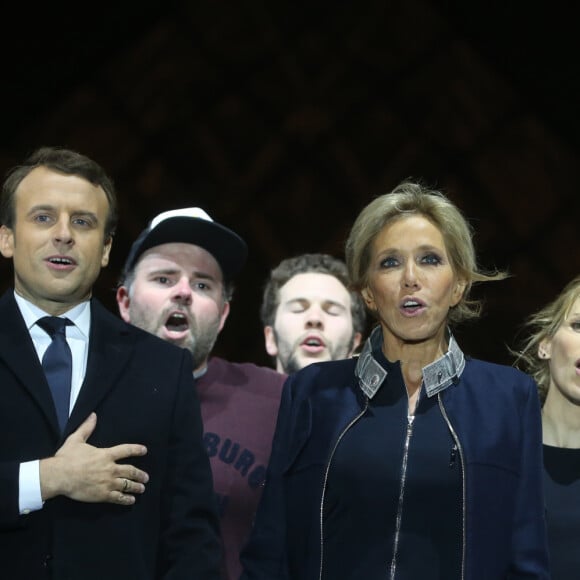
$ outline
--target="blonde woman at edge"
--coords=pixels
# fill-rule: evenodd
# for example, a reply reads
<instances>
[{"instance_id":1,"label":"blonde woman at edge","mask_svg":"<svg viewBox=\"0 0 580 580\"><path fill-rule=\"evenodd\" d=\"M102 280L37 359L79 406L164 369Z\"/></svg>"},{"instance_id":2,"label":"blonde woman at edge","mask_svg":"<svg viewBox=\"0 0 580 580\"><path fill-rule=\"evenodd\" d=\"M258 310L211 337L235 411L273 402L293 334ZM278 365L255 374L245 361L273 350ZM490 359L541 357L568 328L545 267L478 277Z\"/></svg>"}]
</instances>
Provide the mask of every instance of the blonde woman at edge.
<instances>
[{"instance_id":1,"label":"blonde woman at edge","mask_svg":"<svg viewBox=\"0 0 580 580\"><path fill-rule=\"evenodd\" d=\"M580 553L577 546L580 536L580 275L571 281L554 300L529 318L525 326L527 333L516 359L516 365L531 374L537 383L543 404L542 411L544 466L544 483L547 524L552 580L577 580L580 573Z\"/></svg>"}]
</instances>

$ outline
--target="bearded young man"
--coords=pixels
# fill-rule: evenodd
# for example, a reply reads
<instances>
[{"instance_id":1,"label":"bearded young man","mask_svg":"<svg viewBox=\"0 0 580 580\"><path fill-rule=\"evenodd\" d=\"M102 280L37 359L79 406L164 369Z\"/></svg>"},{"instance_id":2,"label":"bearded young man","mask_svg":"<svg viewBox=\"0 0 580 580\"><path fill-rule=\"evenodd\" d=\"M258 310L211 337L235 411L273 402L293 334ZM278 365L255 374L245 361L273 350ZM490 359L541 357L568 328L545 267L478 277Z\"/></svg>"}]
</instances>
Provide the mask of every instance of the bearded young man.
<instances>
[{"instance_id":1,"label":"bearded young man","mask_svg":"<svg viewBox=\"0 0 580 580\"><path fill-rule=\"evenodd\" d=\"M301 255L283 260L271 273L264 290L261 314L264 331L266 352L274 359L277 371L288 374L293 373L314 362L344 359L353 355L361 342L366 320L365 309L360 295L349 290L348 274L344 262L327 254L314 253Z\"/></svg>"}]
</instances>

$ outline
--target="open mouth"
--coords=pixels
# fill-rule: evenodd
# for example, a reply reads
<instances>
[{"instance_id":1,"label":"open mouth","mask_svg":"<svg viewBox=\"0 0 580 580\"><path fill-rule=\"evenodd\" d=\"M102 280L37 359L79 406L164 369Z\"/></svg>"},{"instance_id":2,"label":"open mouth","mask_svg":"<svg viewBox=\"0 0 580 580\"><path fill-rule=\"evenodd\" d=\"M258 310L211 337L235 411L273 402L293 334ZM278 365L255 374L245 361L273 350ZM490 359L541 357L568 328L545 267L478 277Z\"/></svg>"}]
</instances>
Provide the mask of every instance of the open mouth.
<instances>
[{"instance_id":1,"label":"open mouth","mask_svg":"<svg viewBox=\"0 0 580 580\"><path fill-rule=\"evenodd\" d=\"M424 306L423 305L423 304L415 300L409 299L404 301L402 305L402 309L406 312L411 312L409 313L415 312Z\"/></svg>"},{"instance_id":2,"label":"open mouth","mask_svg":"<svg viewBox=\"0 0 580 580\"><path fill-rule=\"evenodd\" d=\"M184 314L175 312L171 314L168 318L165 324L166 329L170 331L177 332L181 332L186 330L189 328L189 324L187 318Z\"/></svg>"},{"instance_id":3,"label":"open mouth","mask_svg":"<svg viewBox=\"0 0 580 580\"><path fill-rule=\"evenodd\" d=\"M46 260L50 263L57 266L71 266L75 264L74 260L71 259L67 257L51 257Z\"/></svg>"},{"instance_id":4,"label":"open mouth","mask_svg":"<svg viewBox=\"0 0 580 580\"><path fill-rule=\"evenodd\" d=\"M313 335L309 335L301 342L301 346L307 351L313 353L317 353L323 350L326 346L325 342L321 337Z\"/></svg>"}]
</instances>

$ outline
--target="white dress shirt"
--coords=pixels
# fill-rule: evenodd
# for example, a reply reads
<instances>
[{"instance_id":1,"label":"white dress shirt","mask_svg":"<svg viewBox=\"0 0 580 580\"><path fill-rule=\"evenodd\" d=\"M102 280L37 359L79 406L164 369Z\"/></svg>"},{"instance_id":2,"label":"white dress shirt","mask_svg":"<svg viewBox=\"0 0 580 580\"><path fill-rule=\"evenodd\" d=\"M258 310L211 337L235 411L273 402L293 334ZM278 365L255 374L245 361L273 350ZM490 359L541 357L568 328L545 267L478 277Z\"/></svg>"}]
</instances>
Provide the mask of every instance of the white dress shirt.
<instances>
[{"instance_id":1,"label":"white dress shirt","mask_svg":"<svg viewBox=\"0 0 580 580\"><path fill-rule=\"evenodd\" d=\"M73 324L66 327L66 339L72 353L72 366L71 389L69 408L69 415L78 397L86 371L90 326L90 306L88 300L76 306L62 315L70 320ZM19 480L19 509L21 514L26 514L42 508L43 504L40 490L39 459L20 463ZM40 361L52 340L48 334L37 325L37 321L48 314L15 292L15 298L33 342Z\"/></svg>"}]
</instances>

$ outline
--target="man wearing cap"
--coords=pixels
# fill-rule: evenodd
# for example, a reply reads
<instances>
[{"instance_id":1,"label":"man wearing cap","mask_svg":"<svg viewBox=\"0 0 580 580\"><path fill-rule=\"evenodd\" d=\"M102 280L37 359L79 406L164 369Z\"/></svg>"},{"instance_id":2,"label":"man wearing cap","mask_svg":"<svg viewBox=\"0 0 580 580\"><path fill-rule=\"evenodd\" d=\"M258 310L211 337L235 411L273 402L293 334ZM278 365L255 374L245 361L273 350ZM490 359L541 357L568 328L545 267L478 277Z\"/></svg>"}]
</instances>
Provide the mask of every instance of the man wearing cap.
<instances>
[{"instance_id":1,"label":"man wearing cap","mask_svg":"<svg viewBox=\"0 0 580 580\"><path fill-rule=\"evenodd\" d=\"M231 230L216 222L201 208L184 208L165 212L155 217L131 247L117 293L117 299L121 318L191 352L204 426L204 440L212 468L215 489L219 502L227 578L237 579L241 572L239 553L247 539L264 481L282 388L286 376L270 369L247 363L233 363L210 355L216 340L228 317L233 289L233 280L246 262L247 246L243 239Z\"/></svg>"},{"instance_id":2,"label":"man wearing cap","mask_svg":"<svg viewBox=\"0 0 580 580\"><path fill-rule=\"evenodd\" d=\"M346 264L333 256L321 253L306 253L282 260L278 266L272 270L264 289L261 313L264 330L266 352L271 355L278 371L290 374L314 362L343 359L352 356L361 342L366 320L365 306L359 293L349 290L349 280Z\"/></svg>"}]
</instances>

